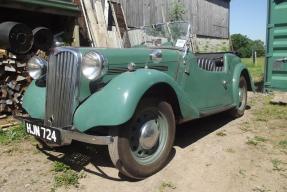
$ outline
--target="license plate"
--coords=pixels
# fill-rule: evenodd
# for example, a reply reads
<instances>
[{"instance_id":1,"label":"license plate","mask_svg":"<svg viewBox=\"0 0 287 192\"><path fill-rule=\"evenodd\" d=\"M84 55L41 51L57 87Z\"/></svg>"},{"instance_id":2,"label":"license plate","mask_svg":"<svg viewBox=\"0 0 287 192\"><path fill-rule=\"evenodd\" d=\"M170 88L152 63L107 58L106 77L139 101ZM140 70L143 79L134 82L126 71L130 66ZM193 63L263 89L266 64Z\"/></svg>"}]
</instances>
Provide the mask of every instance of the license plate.
<instances>
[{"instance_id":1,"label":"license plate","mask_svg":"<svg viewBox=\"0 0 287 192\"><path fill-rule=\"evenodd\" d=\"M44 127L39 125L33 124L29 122L25 122L26 133L27 132L29 134L42 139L49 142L54 143L60 144L61 142L61 136L60 131L52 128Z\"/></svg>"}]
</instances>

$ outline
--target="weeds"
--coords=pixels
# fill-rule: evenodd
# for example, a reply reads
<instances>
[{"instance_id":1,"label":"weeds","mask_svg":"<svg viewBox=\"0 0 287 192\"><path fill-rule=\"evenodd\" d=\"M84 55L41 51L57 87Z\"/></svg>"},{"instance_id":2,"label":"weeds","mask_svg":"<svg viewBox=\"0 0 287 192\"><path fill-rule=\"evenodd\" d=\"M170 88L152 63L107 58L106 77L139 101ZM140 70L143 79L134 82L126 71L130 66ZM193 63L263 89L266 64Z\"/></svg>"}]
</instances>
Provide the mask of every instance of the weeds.
<instances>
[{"instance_id":1,"label":"weeds","mask_svg":"<svg viewBox=\"0 0 287 192\"><path fill-rule=\"evenodd\" d=\"M248 140L246 143L246 144L251 145L257 146L256 145L259 143L254 140Z\"/></svg>"},{"instance_id":2,"label":"weeds","mask_svg":"<svg viewBox=\"0 0 287 192\"><path fill-rule=\"evenodd\" d=\"M172 189L172 190L176 189L176 187L173 183L169 182L164 182L160 185L159 190L159 192L163 192L167 189Z\"/></svg>"},{"instance_id":3,"label":"weeds","mask_svg":"<svg viewBox=\"0 0 287 192\"><path fill-rule=\"evenodd\" d=\"M243 132L247 132L251 130L251 126L249 122L243 122L239 129L243 131Z\"/></svg>"},{"instance_id":4,"label":"weeds","mask_svg":"<svg viewBox=\"0 0 287 192\"><path fill-rule=\"evenodd\" d=\"M253 189L251 190L254 192L268 192L272 190L267 189L264 185L261 187L256 187Z\"/></svg>"},{"instance_id":5,"label":"weeds","mask_svg":"<svg viewBox=\"0 0 287 192\"><path fill-rule=\"evenodd\" d=\"M287 149L287 140L283 140L279 142L279 147L283 149Z\"/></svg>"},{"instance_id":6,"label":"weeds","mask_svg":"<svg viewBox=\"0 0 287 192\"><path fill-rule=\"evenodd\" d=\"M75 171L71 169L71 167L63 163L59 162L55 162L54 165L53 170L56 174L54 176L54 186L51 190L51 191L55 191L56 188L64 186L65 187L73 186L77 187L79 183L79 179L84 177L84 175L82 174L80 174Z\"/></svg>"},{"instance_id":7,"label":"weeds","mask_svg":"<svg viewBox=\"0 0 287 192\"><path fill-rule=\"evenodd\" d=\"M240 172L238 173L244 177L246 176L246 170L239 169L241 170L238 171Z\"/></svg>"},{"instance_id":8,"label":"weeds","mask_svg":"<svg viewBox=\"0 0 287 192\"><path fill-rule=\"evenodd\" d=\"M261 82L263 79L264 70L265 58L258 58L257 60L257 64L253 64L252 61L252 59L248 58L244 58L243 60L242 58L242 62L246 65L250 72L254 81L257 82Z\"/></svg>"},{"instance_id":9,"label":"weeds","mask_svg":"<svg viewBox=\"0 0 287 192\"><path fill-rule=\"evenodd\" d=\"M220 131L216 133L217 136L221 136L222 137L228 135L224 132L226 131Z\"/></svg>"},{"instance_id":10,"label":"weeds","mask_svg":"<svg viewBox=\"0 0 287 192\"><path fill-rule=\"evenodd\" d=\"M285 170L281 167L280 167L283 163L283 162L277 159L273 159L272 161L271 159L271 162L273 166L273 170L276 171L283 171Z\"/></svg>"},{"instance_id":11,"label":"weeds","mask_svg":"<svg viewBox=\"0 0 287 192\"><path fill-rule=\"evenodd\" d=\"M21 124L10 128L8 130L4 130L0 129L0 144L5 144L3 145L9 144L13 142L17 142L22 141L28 138L30 136L25 132L24 125Z\"/></svg>"},{"instance_id":12,"label":"weeds","mask_svg":"<svg viewBox=\"0 0 287 192\"><path fill-rule=\"evenodd\" d=\"M258 136L253 137L255 138L249 139L248 140L246 143L249 145L253 145L256 146L260 143L264 143L264 142L268 141L266 138Z\"/></svg>"},{"instance_id":13,"label":"weeds","mask_svg":"<svg viewBox=\"0 0 287 192\"><path fill-rule=\"evenodd\" d=\"M287 108L286 106L282 106L274 105L270 104L271 96L266 96L262 104L262 108L261 106L255 113L256 120L259 121L267 122L271 119L287 120Z\"/></svg>"}]
</instances>

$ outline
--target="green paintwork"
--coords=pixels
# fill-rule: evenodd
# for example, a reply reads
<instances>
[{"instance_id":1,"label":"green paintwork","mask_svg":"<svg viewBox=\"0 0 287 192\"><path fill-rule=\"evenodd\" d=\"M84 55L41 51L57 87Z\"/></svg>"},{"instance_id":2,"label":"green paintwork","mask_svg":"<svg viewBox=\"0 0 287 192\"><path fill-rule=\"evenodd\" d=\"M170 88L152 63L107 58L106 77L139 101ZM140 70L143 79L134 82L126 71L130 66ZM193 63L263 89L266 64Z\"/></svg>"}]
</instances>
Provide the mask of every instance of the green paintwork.
<instances>
[{"instance_id":1,"label":"green paintwork","mask_svg":"<svg viewBox=\"0 0 287 192\"><path fill-rule=\"evenodd\" d=\"M208 71L204 70L198 66L196 56L190 52L183 59L183 51L175 49L162 49L163 59L158 63L151 61L149 55L153 49L145 48L115 49L73 48L83 56L90 51L96 51L104 56L108 63L108 70L105 76L96 83L105 83L104 87L94 93L91 92L89 85L91 82L81 75L79 89L79 95L80 105L75 108L73 126L80 131L84 132L96 127L121 125L129 120L134 113L138 103L143 96L152 86L164 84L168 86L175 92L179 105L181 116L180 122L184 122L190 120L213 114L235 107L238 103L238 85L240 76L243 71L247 70L238 57L229 53L224 54L224 65L225 67L223 71ZM41 88L32 83L24 96L24 107L31 117L43 119L45 111L45 88ZM132 62L136 64L136 70L131 72L127 71L127 65ZM249 82L251 90L253 89L252 82Z\"/></svg>"},{"instance_id":2,"label":"green paintwork","mask_svg":"<svg viewBox=\"0 0 287 192\"><path fill-rule=\"evenodd\" d=\"M267 36L267 54L265 70L265 87L267 91L273 89L278 90L287 91L287 14L286 16L287 10L287 0L268 0L268 13ZM284 62L277 61L278 59L282 59L286 57L286 61Z\"/></svg>"},{"instance_id":3,"label":"green paintwork","mask_svg":"<svg viewBox=\"0 0 287 192\"><path fill-rule=\"evenodd\" d=\"M80 11L80 10L76 4L74 4L72 0L0 0L0 7L4 7L11 8L26 10L40 12L56 14L60 15L75 16L79 15Z\"/></svg>"},{"instance_id":4,"label":"green paintwork","mask_svg":"<svg viewBox=\"0 0 287 192\"><path fill-rule=\"evenodd\" d=\"M116 77L103 89L89 97L76 111L74 117L74 126L81 131L87 130L92 127L101 126L112 126L122 124L129 120L133 114L139 101L147 90L155 84L164 83L171 86L175 91L178 97L182 113L186 118L189 114L197 118L199 116L198 111L192 107L193 105L187 94L182 91L172 77L160 71L148 69L140 69L134 72L126 72Z\"/></svg>"},{"instance_id":5,"label":"green paintwork","mask_svg":"<svg viewBox=\"0 0 287 192\"><path fill-rule=\"evenodd\" d=\"M23 98L23 108L28 112L31 117L38 119L44 119L45 113L45 106L46 98L45 100L46 94L46 88L36 86L35 81L33 81L26 90L25 95Z\"/></svg>"}]
</instances>

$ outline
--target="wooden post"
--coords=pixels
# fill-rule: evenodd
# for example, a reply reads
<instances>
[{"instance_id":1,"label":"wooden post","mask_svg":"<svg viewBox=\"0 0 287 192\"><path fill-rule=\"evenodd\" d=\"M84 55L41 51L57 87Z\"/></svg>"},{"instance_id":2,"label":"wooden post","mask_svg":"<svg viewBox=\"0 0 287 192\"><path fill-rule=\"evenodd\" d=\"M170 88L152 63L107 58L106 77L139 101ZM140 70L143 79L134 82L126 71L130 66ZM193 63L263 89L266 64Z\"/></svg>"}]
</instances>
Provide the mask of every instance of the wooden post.
<instances>
[{"instance_id":1,"label":"wooden post","mask_svg":"<svg viewBox=\"0 0 287 192\"><path fill-rule=\"evenodd\" d=\"M92 36L91 29L89 25L89 22L87 16L86 10L84 5L83 0L80 0L80 4L82 9L82 12L84 17L86 28L87 28L88 36L89 39L92 47L95 47L96 46L96 42L94 40Z\"/></svg>"},{"instance_id":2,"label":"wooden post","mask_svg":"<svg viewBox=\"0 0 287 192\"><path fill-rule=\"evenodd\" d=\"M104 16L104 14L102 4L99 0L93 0L94 4L94 9L95 9L94 13L96 17L98 24L98 31L97 35L99 35L100 43L101 47L108 47L108 35L106 23Z\"/></svg>"},{"instance_id":3,"label":"wooden post","mask_svg":"<svg viewBox=\"0 0 287 192\"><path fill-rule=\"evenodd\" d=\"M105 0L104 5L104 16L106 24L106 27L108 27L109 19L109 5L108 0Z\"/></svg>"},{"instance_id":4,"label":"wooden post","mask_svg":"<svg viewBox=\"0 0 287 192\"><path fill-rule=\"evenodd\" d=\"M80 45L80 38L79 29L79 25L75 25L74 27L73 36L73 41L72 46L77 47L81 46Z\"/></svg>"}]
</instances>

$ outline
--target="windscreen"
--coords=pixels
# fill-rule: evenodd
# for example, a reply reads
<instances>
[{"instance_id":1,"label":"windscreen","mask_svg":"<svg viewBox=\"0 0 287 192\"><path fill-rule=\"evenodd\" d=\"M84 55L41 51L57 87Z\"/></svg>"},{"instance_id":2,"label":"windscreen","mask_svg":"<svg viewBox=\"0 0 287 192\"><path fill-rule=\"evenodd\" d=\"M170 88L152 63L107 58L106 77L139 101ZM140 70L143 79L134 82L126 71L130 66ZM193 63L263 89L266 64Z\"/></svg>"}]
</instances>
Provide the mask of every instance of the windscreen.
<instances>
[{"instance_id":1,"label":"windscreen","mask_svg":"<svg viewBox=\"0 0 287 192\"><path fill-rule=\"evenodd\" d=\"M174 22L172 23L168 23L160 24L149 26L145 26L143 29L143 42L140 44L150 47L174 47L183 48L186 42L188 34L189 27L189 23L183 22Z\"/></svg>"}]
</instances>

